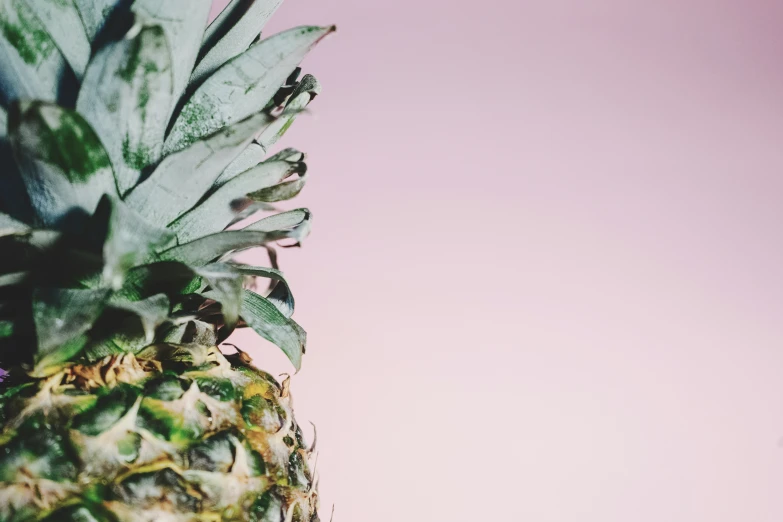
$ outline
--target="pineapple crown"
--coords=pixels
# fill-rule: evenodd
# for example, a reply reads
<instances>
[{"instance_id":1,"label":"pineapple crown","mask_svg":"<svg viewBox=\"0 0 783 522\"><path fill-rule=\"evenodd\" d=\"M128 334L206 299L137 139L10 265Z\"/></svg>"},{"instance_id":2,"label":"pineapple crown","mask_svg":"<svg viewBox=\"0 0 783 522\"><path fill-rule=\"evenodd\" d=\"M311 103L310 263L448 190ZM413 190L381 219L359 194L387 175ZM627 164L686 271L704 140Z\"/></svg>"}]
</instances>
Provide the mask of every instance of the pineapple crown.
<instances>
[{"instance_id":1,"label":"pineapple crown","mask_svg":"<svg viewBox=\"0 0 783 522\"><path fill-rule=\"evenodd\" d=\"M299 63L311 48L336 28L303 26L261 40L259 31L283 0L234 0L207 26L212 1L164 2L157 0L0 0L0 299L0 366L21 365L34 377L45 377L73 364L89 362L120 353L137 353L153 344L221 343L237 327L249 327L281 348L298 370L305 347L305 332L292 318L295 303L283 274L277 269L275 246L297 246L308 233L312 215L306 208L277 213L275 203L296 197L307 180L304 154L289 148L267 158L267 153L321 89L310 74L299 79ZM247 266L233 259L238 252L259 246L268 249L270 267ZM260 277L271 281L266 292L254 291L252 281Z\"/></svg>"}]
</instances>

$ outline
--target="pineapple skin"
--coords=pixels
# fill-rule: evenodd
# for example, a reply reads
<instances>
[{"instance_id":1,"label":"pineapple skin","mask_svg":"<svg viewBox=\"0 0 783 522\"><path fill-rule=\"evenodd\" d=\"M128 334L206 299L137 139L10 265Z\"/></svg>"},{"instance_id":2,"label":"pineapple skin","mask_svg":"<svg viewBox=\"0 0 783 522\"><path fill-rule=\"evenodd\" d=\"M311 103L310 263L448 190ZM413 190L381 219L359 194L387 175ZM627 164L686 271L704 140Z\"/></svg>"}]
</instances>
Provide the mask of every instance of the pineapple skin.
<instances>
[{"instance_id":1,"label":"pineapple skin","mask_svg":"<svg viewBox=\"0 0 783 522\"><path fill-rule=\"evenodd\" d=\"M280 384L272 376L253 367L244 354L225 357L217 348L194 345L157 345L136 356L130 354L108 357L92 365L72 366L48 378L37 380L27 378L6 384L0 409L6 428L0 439L0 522L48 521L149 522L231 521L268 522L317 522L318 493L310 463L316 444L308 447L294 418L288 378Z\"/></svg>"}]
</instances>

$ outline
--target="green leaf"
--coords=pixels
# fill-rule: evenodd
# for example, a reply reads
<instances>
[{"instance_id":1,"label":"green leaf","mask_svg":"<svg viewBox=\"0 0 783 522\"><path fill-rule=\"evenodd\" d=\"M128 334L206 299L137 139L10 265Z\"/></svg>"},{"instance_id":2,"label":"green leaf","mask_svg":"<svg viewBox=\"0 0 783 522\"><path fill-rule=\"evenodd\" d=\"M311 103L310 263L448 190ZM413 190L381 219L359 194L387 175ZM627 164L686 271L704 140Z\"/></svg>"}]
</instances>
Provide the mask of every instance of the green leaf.
<instances>
[{"instance_id":1,"label":"green leaf","mask_svg":"<svg viewBox=\"0 0 783 522\"><path fill-rule=\"evenodd\" d=\"M247 195L262 188L272 186L287 178L295 173L304 171L306 166L302 163L282 161L273 161L263 163L237 176L220 187L205 200L170 226L176 234L180 242L189 241L224 229L231 223L237 212L249 202Z\"/></svg>"},{"instance_id":2,"label":"green leaf","mask_svg":"<svg viewBox=\"0 0 783 522\"><path fill-rule=\"evenodd\" d=\"M69 211L77 206L92 214L103 194L117 195L110 161L96 134L77 112L44 102L22 102L10 119L10 137L33 208L45 225L53 225Z\"/></svg>"},{"instance_id":3,"label":"green leaf","mask_svg":"<svg viewBox=\"0 0 783 522\"><path fill-rule=\"evenodd\" d=\"M149 177L128 194L126 202L150 221L167 225L196 205L213 184L215 180L225 168L250 142L257 131L272 120L265 113L258 113L207 138L195 142L186 149L166 157Z\"/></svg>"},{"instance_id":4,"label":"green leaf","mask_svg":"<svg viewBox=\"0 0 783 522\"><path fill-rule=\"evenodd\" d=\"M90 41L93 41L99 33L103 31L107 22L115 12L116 9L126 3L125 0L73 0L81 16L86 34Z\"/></svg>"},{"instance_id":5,"label":"green leaf","mask_svg":"<svg viewBox=\"0 0 783 522\"><path fill-rule=\"evenodd\" d=\"M221 309L226 327L231 331L235 326L239 317L243 278L241 274L230 265L215 263L196 269L196 273L208 282L212 290L202 294L203 296L221 303Z\"/></svg>"},{"instance_id":6,"label":"green leaf","mask_svg":"<svg viewBox=\"0 0 783 522\"><path fill-rule=\"evenodd\" d=\"M189 99L175 123L164 147L166 153L180 150L196 140L243 119L263 109L310 49L332 31L335 27L300 27L279 34L255 44L219 69L204 82Z\"/></svg>"},{"instance_id":7,"label":"green leaf","mask_svg":"<svg viewBox=\"0 0 783 522\"><path fill-rule=\"evenodd\" d=\"M33 295L33 316L38 342L38 347L34 359L35 364L31 376L42 377L58 372L63 364L69 361L79 353L87 342L86 332L90 329L104 308L109 292L105 290L43 289L37 289Z\"/></svg>"},{"instance_id":8,"label":"green leaf","mask_svg":"<svg viewBox=\"0 0 783 522\"><path fill-rule=\"evenodd\" d=\"M36 99L54 102L58 97L60 85L68 69L67 62L47 31L44 25L29 5L27 0L0 0L0 89L7 103L21 99Z\"/></svg>"},{"instance_id":9,"label":"green leaf","mask_svg":"<svg viewBox=\"0 0 783 522\"><path fill-rule=\"evenodd\" d=\"M294 238L301 241L309 232L312 219L312 213L307 209L303 208L279 213L262 219L247 226L242 230L260 231L268 233L277 232L281 234L285 231L285 238Z\"/></svg>"},{"instance_id":10,"label":"green leaf","mask_svg":"<svg viewBox=\"0 0 783 522\"><path fill-rule=\"evenodd\" d=\"M5 274L0 275L0 288L8 286L16 286L21 284L25 282L29 277L29 272L15 272L11 273Z\"/></svg>"},{"instance_id":11,"label":"green leaf","mask_svg":"<svg viewBox=\"0 0 783 522\"><path fill-rule=\"evenodd\" d=\"M188 0L186 5L181 2L176 2L156 0L136 0L132 7L133 12L143 21L158 24L164 28L171 49L172 61L174 71L173 92L175 99L178 99L186 87L198 54L203 33L206 26L212 3L212 0ZM171 113L167 111L166 116Z\"/></svg>"},{"instance_id":12,"label":"green leaf","mask_svg":"<svg viewBox=\"0 0 783 522\"><path fill-rule=\"evenodd\" d=\"M241 311L241 316L248 325L261 336L281 348L298 371L301 367L301 360L306 346L306 335L303 329L291 319L282 314L274 304L261 296L249 290L244 290Z\"/></svg>"},{"instance_id":13,"label":"green leaf","mask_svg":"<svg viewBox=\"0 0 783 522\"><path fill-rule=\"evenodd\" d=\"M283 0L233 0L208 27L205 33L201 53L203 57L199 61L190 79L191 83L199 83L225 63L243 52L256 39L266 23L271 17Z\"/></svg>"},{"instance_id":14,"label":"green leaf","mask_svg":"<svg viewBox=\"0 0 783 522\"><path fill-rule=\"evenodd\" d=\"M233 252L261 246L287 238L294 238L298 241L302 239L309 228L311 214L305 208L265 218L241 230L226 231L211 235L174 247L159 254L160 258L165 261L177 261L192 266L203 266Z\"/></svg>"},{"instance_id":15,"label":"green leaf","mask_svg":"<svg viewBox=\"0 0 783 522\"><path fill-rule=\"evenodd\" d=\"M214 184L217 187L229 181L238 175L257 165L263 161L266 154L266 150L261 145L256 142L252 142L241 152L239 156L228 165L217 179Z\"/></svg>"},{"instance_id":16,"label":"green leaf","mask_svg":"<svg viewBox=\"0 0 783 522\"><path fill-rule=\"evenodd\" d=\"M231 265L236 271L245 276L254 277L262 277L274 280L274 286L270 294L265 298L272 303L286 317L291 317L294 311L295 305L293 295L285 278L282 272L276 269L264 267L256 267L238 264L236 265Z\"/></svg>"},{"instance_id":17,"label":"green leaf","mask_svg":"<svg viewBox=\"0 0 783 522\"><path fill-rule=\"evenodd\" d=\"M237 231L227 231L213 234L185 244L174 247L159 254L160 258L165 261L175 261L196 267L208 264L232 252L260 246L284 238L278 234L253 231L241 230Z\"/></svg>"},{"instance_id":18,"label":"green leaf","mask_svg":"<svg viewBox=\"0 0 783 522\"><path fill-rule=\"evenodd\" d=\"M6 110L0 106L0 139L7 137L8 116Z\"/></svg>"},{"instance_id":19,"label":"green leaf","mask_svg":"<svg viewBox=\"0 0 783 522\"><path fill-rule=\"evenodd\" d=\"M115 42L101 49L90 63L78 98L77 109L100 135L113 164L116 181L120 192L124 194L138 182L141 170L159 160L168 122L168 114L174 102L172 96L172 59L163 29L158 26L142 26L136 25L126 38Z\"/></svg>"},{"instance_id":20,"label":"green leaf","mask_svg":"<svg viewBox=\"0 0 783 522\"><path fill-rule=\"evenodd\" d=\"M104 283L116 290L122 286L127 271L143 262L156 247L163 246L173 238L172 234L166 230L152 225L121 201L105 198L101 206L105 207L104 212L109 213L107 234L103 246L104 262L103 277Z\"/></svg>"},{"instance_id":21,"label":"green leaf","mask_svg":"<svg viewBox=\"0 0 783 522\"><path fill-rule=\"evenodd\" d=\"M284 201L291 199L298 195L304 187L307 181L307 175L303 173L299 173L300 175L298 179L281 183L273 186L264 188L247 194L248 198L253 201L269 203Z\"/></svg>"},{"instance_id":22,"label":"green leaf","mask_svg":"<svg viewBox=\"0 0 783 522\"><path fill-rule=\"evenodd\" d=\"M91 53L91 46L78 10L75 5L73 0L28 0L46 30L79 79L84 75Z\"/></svg>"},{"instance_id":23,"label":"green leaf","mask_svg":"<svg viewBox=\"0 0 783 522\"><path fill-rule=\"evenodd\" d=\"M296 118L321 91L321 86L314 76L306 74L299 83L290 97L285 107L285 112L260 135L257 141L265 150L269 150L287 131L293 123Z\"/></svg>"},{"instance_id":24,"label":"green leaf","mask_svg":"<svg viewBox=\"0 0 783 522\"><path fill-rule=\"evenodd\" d=\"M0 237L11 235L16 235L28 233L31 229L26 225L5 214L0 213Z\"/></svg>"},{"instance_id":25,"label":"green leaf","mask_svg":"<svg viewBox=\"0 0 783 522\"><path fill-rule=\"evenodd\" d=\"M109 307L114 309L126 311L134 314L138 316L142 324L144 331L146 343L151 343L154 339L156 328L164 323L168 318L170 310L170 302L167 296L163 294L158 294L140 301L132 301L121 298L112 298L109 302Z\"/></svg>"}]
</instances>

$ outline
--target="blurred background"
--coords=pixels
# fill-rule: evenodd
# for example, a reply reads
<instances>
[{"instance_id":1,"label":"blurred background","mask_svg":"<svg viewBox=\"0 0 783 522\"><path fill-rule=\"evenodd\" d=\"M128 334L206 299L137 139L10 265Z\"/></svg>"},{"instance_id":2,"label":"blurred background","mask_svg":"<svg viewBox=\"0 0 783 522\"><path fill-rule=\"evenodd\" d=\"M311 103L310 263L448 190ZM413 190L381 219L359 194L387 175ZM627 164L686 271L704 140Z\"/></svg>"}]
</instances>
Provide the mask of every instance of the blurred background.
<instances>
[{"instance_id":1,"label":"blurred background","mask_svg":"<svg viewBox=\"0 0 783 522\"><path fill-rule=\"evenodd\" d=\"M317 425L323 520L334 505L336 522L466 522L496 520L548 522L778 522L783 519L783 170L783 3L763 0L396 0L286 0L264 34L303 24L338 24L338 33L321 44L302 66L321 80L325 90L283 140L309 154L311 181L295 204L313 209L314 232L301 250L283 250L280 261L298 299L296 318L310 333L303 370L292 380L299 421ZM233 339L275 374L291 371L282 354L250 333Z\"/></svg>"}]
</instances>

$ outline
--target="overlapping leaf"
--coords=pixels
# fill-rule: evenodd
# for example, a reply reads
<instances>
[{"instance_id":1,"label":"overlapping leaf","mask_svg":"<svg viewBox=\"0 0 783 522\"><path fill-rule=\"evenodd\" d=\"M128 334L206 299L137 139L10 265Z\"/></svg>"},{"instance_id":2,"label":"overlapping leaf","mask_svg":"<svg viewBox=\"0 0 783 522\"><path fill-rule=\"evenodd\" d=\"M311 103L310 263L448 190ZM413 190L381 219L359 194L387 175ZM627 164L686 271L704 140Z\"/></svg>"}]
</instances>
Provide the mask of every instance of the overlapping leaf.
<instances>
[{"instance_id":1,"label":"overlapping leaf","mask_svg":"<svg viewBox=\"0 0 783 522\"><path fill-rule=\"evenodd\" d=\"M247 146L234 161L232 161L215 181L214 185L219 186L229 181L238 175L255 166L262 162L266 155L266 150L258 143L254 141Z\"/></svg>"},{"instance_id":2,"label":"overlapping leaf","mask_svg":"<svg viewBox=\"0 0 783 522\"><path fill-rule=\"evenodd\" d=\"M209 26L205 32L201 52L202 56L191 77L191 82L197 84L202 81L225 63L246 50L251 43L256 39L266 23L282 2L282 0L233 0Z\"/></svg>"},{"instance_id":3,"label":"overlapping leaf","mask_svg":"<svg viewBox=\"0 0 783 522\"><path fill-rule=\"evenodd\" d=\"M23 102L17 109L18 114L11 118L9 133L32 205L41 221L47 225L54 225L69 212L76 208L81 208L91 215L104 194L117 195L111 163L107 154L94 131L78 113L44 102Z\"/></svg>"},{"instance_id":4,"label":"overlapping leaf","mask_svg":"<svg viewBox=\"0 0 783 522\"><path fill-rule=\"evenodd\" d=\"M44 25L26 0L0 0L0 90L7 103L21 99L35 99L53 102L57 100L61 85L68 69L68 64Z\"/></svg>"},{"instance_id":5,"label":"overlapping leaf","mask_svg":"<svg viewBox=\"0 0 783 522\"><path fill-rule=\"evenodd\" d=\"M32 1L28 0L30 7L34 10L40 21L78 78L82 77L86 69L91 53L91 45L79 12L73 0L40 0Z\"/></svg>"},{"instance_id":6,"label":"overlapping leaf","mask_svg":"<svg viewBox=\"0 0 783 522\"><path fill-rule=\"evenodd\" d=\"M164 149L166 153L177 151L199 139L249 116L264 108L297 65L314 45L335 29L331 27L300 27L279 34L255 44L219 69L204 82L189 99L176 121L168 138Z\"/></svg>"},{"instance_id":7,"label":"overlapping leaf","mask_svg":"<svg viewBox=\"0 0 783 522\"><path fill-rule=\"evenodd\" d=\"M273 289L265 298L276 306L281 313L286 317L290 318L293 314L295 306L294 298L289 286L282 272L273 268L263 267L259 267L237 264L239 265L232 265L237 272L245 276L254 277L261 277L271 279L274 283Z\"/></svg>"},{"instance_id":8,"label":"overlapping leaf","mask_svg":"<svg viewBox=\"0 0 783 522\"><path fill-rule=\"evenodd\" d=\"M298 371L301 366L301 360L306 346L306 333L297 323L283 314L273 303L261 296L249 290L244 290L241 309L241 316L248 325L261 336L281 348Z\"/></svg>"},{"instance_id":9,"label":"overlapping leaf","mask_svg":"<svg viewBox=\"0 0 783 522\"><path fill-rule=\"evenodd\" d=\"M167 321L170 310L170 302L168 298L165 294L157 294L145 299L138 301L132 301L120 298L111 299L108 304L112 309L127 311L137 316L141 322L144 333L144 339L146 343L151 343L154 339L155 329Z\"/></svg>"},{"instance_id":10,"label":"overlapping leaf","mask_svg":"<svg viewBox=\"0 0 783 522\"><path fill-rule=\"evenodd\" d=\"M291 95L286 105L284 114L274 122L258 137L257 141L261 147L268 151L287 131L291 126L296 118L321 91L321 86L314 76L307 74L301 80Z\"/></svg>"},{"instance_id":11,"label":"overlapping leaf","mask_svg":"<svg viewBox=\"0 0 783 522\"><path fill-rule=\"evenodd\" d=\"M61 364L70 360L82 350L88 340L87 333L104 308L109 292L104 290L42 289L37 289L33 297L33 319L35 324L38 346L31 375L38 377L46 376L58 370Z\"/></svg>"},{"instance_id":12,"label":"overlapping leaf","mask_svg":"<svg viewBox=\"0 0 783 522\"><path fill-rule=\"evenodd\" d=\"M166 157L148 179L137 186L126 198L127 203L151 222L169 224L197 204L225 168L250 142L257 131L272 121L270 116L263 113L258 113L205 139L197 141L184 150Z\"/></svg>"},{"instance_id":13,"label":"overlapping leaf","mask_svg":"<svg viewBox=\"0 0 783 522\"><path fill-rule=\"evenodd\" d=\"M304 164L295 161L291 162L281 160L265 162L250 169L221 186L203 202L172 224L172 228L181 242L189 241L222 230L228 226L242 206L250 202L247 195L258 190L276 185L295 173L304 171ZM302 153L297 153L295 157L302 157Z\"/></svg>"},{"instance_id":14,"label":"overlapping leaf","mask_svg":"<svg viewBox=\"0 0 783 522\"><path fill-rule=\"evenodd\" d=\"M87 37L92 41L104 30L107 22L121 5L127 2L124 0L73 0L80 14Z\"/></svg>"},{"instance_id":15,"label":"overlapping leaf","mask_svg":"<svg viewBox=\"0 0 783 522\"><path fill-rule=\"evenodd\" d=\"M137 34L105 46L91 61L82 86L76 108L100 135L112 162L119 191L124 194L137 183L142 169L158 160L162 151L162 144L168 123L167 115L173 103L172 92L172 58L163 29L159 26L137 26L132 30Z\"/></svg>"},{"instance_id":16,"label":"overlapping leaf","mask_svg":"<svg viewBox=\"0 0 783 522\"><path fill-rule=\"evenodd\" d=\"M168 261L177 261L192 266L203 266L233 252L261 246L288 238L295 238L298 242L305 236L310 225L311 214L305 208L265 218L241 230L219 232L169 249L160 254L160 259Z\"/></svg>"},{"instance_id":17,"label":"overlapping leaf","mask_svg":"<svg viewBox=\"0 0 783 522\"><path fill-rule=\"evenodd\" d=\"M148 222L137 213L120 201L105 198L103 203L109 216L107 220L107 231L103 246L104 267L103 272L103 283L117 290L122 286L126 272L132 268L141 264L150 255L154 248L163 246L172 238L172 234L166 230L155 226Z\"/></svg>"},{"instance_id":18,"label":"overlapping leaf","mask_svg":"<svg viewBox=\"0 0 783 522\"><path fill-rule=\"evenodd\" d=\"M154 0L135 0L132 7L134 14L146 23L154 23L163 27L171 49L173 69L173 93L177 100L186 87L198 54L203 32L206 25L212 2L211 0L188 0L186 7L180 2Z\"/></svg>"}]
</instances>

